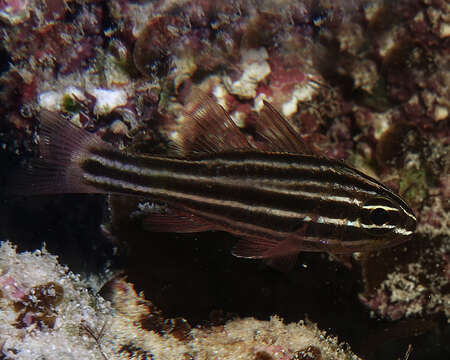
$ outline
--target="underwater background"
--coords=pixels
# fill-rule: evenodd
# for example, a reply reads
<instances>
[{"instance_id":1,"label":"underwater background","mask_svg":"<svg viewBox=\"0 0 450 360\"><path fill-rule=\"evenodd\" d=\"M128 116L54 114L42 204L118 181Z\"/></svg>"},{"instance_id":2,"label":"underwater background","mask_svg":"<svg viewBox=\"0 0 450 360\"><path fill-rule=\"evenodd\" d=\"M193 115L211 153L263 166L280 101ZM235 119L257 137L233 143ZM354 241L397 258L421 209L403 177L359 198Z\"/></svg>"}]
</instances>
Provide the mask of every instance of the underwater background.
<instances>
[{"instance_id":1,"label":"underwater background","mask_svg":"<svg viewBox=\"0 0 450 360\"><path fill-rule=\"evenodd\" d=\"M0 246L0 359L268 359L448 359L450 355L450 119L450 2L442 0L407 0L201 1L4 0L0 2L0 165L1 177ZM338 257L323 253L301 253L293 271L281 274L259 261L234 258L230 253L237 239L225 232L208 232L196 234L148 233L141 226L148 200L129 197L94 195L9 196L7 183L13 171L38 156L39 109L61 112L73 123L99 135L117 147L143 153L163 153L168 144L167 124L174 124L195 87L213 95L246 134L250 134L265 99L278 109L300 133L316 145L327 157L345 161L396 190L414 210L419 219L416 233L411 241L379 252ZM46 251L34 252L45 244Z\"/></svg>"}]
</instances>

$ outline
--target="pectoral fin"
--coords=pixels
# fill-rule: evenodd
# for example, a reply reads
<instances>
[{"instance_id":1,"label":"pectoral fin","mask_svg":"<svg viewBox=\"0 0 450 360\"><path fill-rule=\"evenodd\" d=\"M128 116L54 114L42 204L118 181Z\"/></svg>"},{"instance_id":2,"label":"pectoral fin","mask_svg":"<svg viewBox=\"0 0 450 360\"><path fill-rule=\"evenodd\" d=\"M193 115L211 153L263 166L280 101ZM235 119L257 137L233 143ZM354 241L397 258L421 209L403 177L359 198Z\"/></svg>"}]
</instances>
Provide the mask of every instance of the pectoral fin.
<instances>
[{"instance_id":1,"label":"pectoral fin","mask_svg":"<svg viewBox=\"0 0 450 360\"><path fill-rule=\"evenodd\" d=\"M280 241L270 240L262 238L257 238L247 237L241 240L235 247L232 252L234 256L242 258L260 259L264 259L266 264L279 271L286 272L291 270L295 264L299 251L291 239L288 239Z\"/></svg>"},{"instance_id":2,"label":"pectoral fin","mask_svg":"<svg viewBox=\"0 0 450 360\"><path fill-rule=\"evenodd\" d=\"M272 241L267 239L262 238L250 237L245 237L238 242L233 249L232 252L233 255L240 258L259 259L264 259L272 257L271 254L276 247L280 244L276 241Z\"/></svg>"},{"instance_id":3,"label":"pectoral fin","mask_svg":"<svg viewBox=\"0 0 450 360\"><path fill-rule=\"evenodd\" d=\"M278 258L298 253L298 249L293 246L290 239L279 241L253 237L246 237L237 243L232 252L234 256L243 258L262 259Z\"/></svg>"},{"instance_id":4,"label":"pectoral fin","mask_svg":"<svg viewBox=\"0 0 450 360\"><path fill-rule=\"evenodd\" d=\"M156 213L148 216L143 223L145 229L149 231L158 232L192 233L197 232L201 232L215 230L215 226L202 218L192 214L176 211L175 210L168 213Z\"/></svg>"}]
</instances>

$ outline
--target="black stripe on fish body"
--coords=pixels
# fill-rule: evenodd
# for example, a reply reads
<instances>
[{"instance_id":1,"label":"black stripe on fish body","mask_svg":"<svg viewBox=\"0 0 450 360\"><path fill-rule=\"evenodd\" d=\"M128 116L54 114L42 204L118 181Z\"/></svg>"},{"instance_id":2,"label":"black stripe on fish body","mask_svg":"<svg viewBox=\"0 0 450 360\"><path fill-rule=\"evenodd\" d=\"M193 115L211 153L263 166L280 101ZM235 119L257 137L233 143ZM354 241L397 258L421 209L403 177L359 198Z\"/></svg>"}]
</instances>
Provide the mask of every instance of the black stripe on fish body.
<instances>
[{"instance_id":1,"label":"black stripe on fish body","mask_svg":"<svg viewBox=\"0 0 450 360\"><path fill-rule=\"evenodd\" d=\"M289 154L242 152L200 156L195 160L186 160L156 157L139 156L111 151L105 152L97 150L94 154L111 162L118 162L114 167L118 169L133 166L143 170L148 169L171 172L180 176L200 176L199 171L192 165L197 161L204 165L200 172L205 176L222 176L232 179L241 180L244 173L250 181L269 182L278 181L280 186L298 187L303 183L327 187L335 184L352 192L355 187L362 191L374 194L378 189L372 185L368 184L356 174L344 174L342 163L325 159L319 159L301 155Z\"/></svg>"},{"instance_id":2,"label":"black stripe on fish body","mask_svg":"<svg viewBox=\"0 0 450 360\"><path fill-rule=\"evenodd\" d=\"M328 186L324 187L309 185L304 190L301 183L296 185L295 181L278 178L268 177L260 183L264 174L257 178L253 176L255 167L243 165L239 172L239 177L228 172L220 174L217 168L226 166L227 160L220 159L225 165L216 163L212 167L210 163L199 161L188 161L165 159L165 162L169 164L175 160L178 167L177 171L170 171L172 166L168 166L169 170L157 168L150 165L150 169L134 165L136 168L130 169L126 159L122 158L123 165L113 163L117 160L111 160L103 156L100 160L89 158L83 166L86 167L90 162L92 170L98 171L95 175L108 172L116 173L110 177L122 178L131 184L147 186L161 187L175 191L182 189L187 192L202 193L206 196L215 191L224 193L228 196L234 196L232 190L254 193L258 189L262 194L254 194L254 201L263 200L270 201L278 196L282 199L281 203L288 204L291 199L296 201L304 199L307 203L306 210L313 209L323 201L329 200L331 195L334 199L338 195L343 199L336 201L338 204L351 206L354 199L352 194L343 192L339 189L333 189ZM240 192L238 197L247 195ZM269 159L274 154L266 154ZM329 190L335 192L329 195ZM288 190L283 188L287 184ZM147 162L152 159L146 158ZM103 171L98 169L104 167ZM247 155L243 153L241 157ZM298 204L294 207L299 208ZM162 184L161 186L155 184Z\"/></svg>"},{"instance_id":3,"label":"black stripe on fish body","mask_svg":"<svg viewBox=\"0 0 450 360\"><path fill-rule=\"evenodd\" d=\"M228 231L246 239L235 248L234 255L243 257L266 258L295 254L300 250L342 252L378 249L406 240L414 231L416 220L412 211L402 199L378 181L342 163L315 155L313 150L303 142L287 122L274 108L266 103L261 116L261 123L255 128L265 142L263 151L254 147L239 130L224 109L207 98L202 106L194 105L192 113L186 115L188 123L182 126L172 148L176 151L175 157L148 156L118 151L97 137L48 112L42 112L41 152L44 158L17 189L25 189L26 183L31 178L36 190L46 193L93 192L105 193L112 192L142 196L165 201L178 210L192 213L190 229L219 229Z\"/></svg>"},{"instance_id":4,"label":"black stripe on fish body","mask_svg":"<svg viewBox=\"0 0 450 360\"><path fill-rule=\"evenodd\" d=\"M255 154L240 152L238 155L246 160L242 161L231 161L222 154L216 159L207 158L205 159L199 159L197 163L205 165L201 172L206 176L221 176L232 179L242 180L242 174L245 173L248 178L260 182L269 182L273 180L277 181L280 186L286 185L296 187L302 185L302 182L317 184L326 187L330 184L335 184L348 182L350 191L352 191L356 185L359 190L375 194L378 188L373 186L368 186L359 178L357 183L351 184L351 179L355 179L354 174L349 181L347 175L337 174L340 170L333 169L331 173L327 173L324 167L330 163L316 165L316 169L317 173L303 169L303 164L300 162L294 163L290 158L289 169L286 169L285 164L278 162L280 155L285 157L286 154L256 154L260 158L255 162L252 158ZM199 171L193 166L193 162L178 159L129 156L112 152L109 154L102 154L105 160L119 161L121 164L113 164L114 168L120 169L121 167L126 168L133 165L143 170L150 167L155 173L159 170L166 172L171 171L179 176L199 176ZM296 160L303 161L305 157L302 158L297 156ZM237 154L226 154L233 158ZM325 177L325 181L317 176L317 175ZM341 184L342 189L347 185ZM262 164L260 160L265 160ZM331 177L334 181L329 181Z\"/></svg>"},{"instance_id":5,"label":"black stripe on fish body","mask_svg":"<svg viewBox=\"0 0 450 360\"><path fill-rule=\"evenodd\" d=\"M271 224L263 227L281 232L288 232L303 224L306 218L311 228L314 223L314 219L318 218L321 222L314 225L320 233L313 236L325 236L329 238L335 238L340 236L341 228L348 228L346 235L361 236L361 232L367 230L359 228L355 220L362 208L352 199L351 194L347 194L346 200L334 201L338 189L328 188L332 192L323 193L323 188L317 187L318 193L306 192L296 196L293 190L288 194L280 193L277 187L279 178L275 179L271 188L266 185L263 189L252 181L252 166L248 163L242 166L247 168L239 179L221 176L221 182L210 173L209 169L220 167L217 162L213 168L208 162L183 160L175 160L166 159L166 163L174 160L183 169L175 172L163 170L163 176L149 164L153 159L146 157L146 166L151 166L150 175L146 176L134 173L143 168L136 162L134 172L130 172L127 167L114 166L101 170L97 166L96 170L103 176L109 172L109 178L116 179L130 185L129 191L136 192L140 189L147 189L140 194L152 196L157 199L192 207L197 207L212 213L221 214L228 217L231 222L244 219L252 225L265 224ZM102 153L101 160L107 160L116 161L117 155L112 157ZM120 160L128 165L125 157L121 153ZM186 176L186 172L190 178L179 179L181 173ZM279 154L264 154L266 159ZM371 229L373 234L384 229ZM221 162L226 164L227 160L222 157ZM115 190L124 191L120 187ZM160 158L155 159L161 163Z\"/></svg>"},{"instance_id":6,"label":"black stripe on fish body","mask_svg":"<svg viewBox=\"0 0 450 360\"><path fill-rule=\"evenodd\" d=\"M332 186L334 195L338 196L342 195L354 199L355 188L372 195L377 194L378 188L367 184L361 178L351 183L345 175L340 174L335 170L327 174L325 170L319 171L325 165L319 163L315 172L304 170L301 163L306 157L290 158L290 168L286 168L284 163L278 167L281 154L256 154L260 161L252 161L255 154L242 152L238 154L244 161L235 161L236 154L221 154L216 158L211 158L210 154L207 159L199 159L195 161L165 158L142 157L130 156L131 161L127 161L127 154L104 154L99 161L105 160L110 164L104 167L111 166L116 169L131 173L130 165L136 166L135 172L140 172L139 176L143 176L144 171L155 175L159 172L166 175L188 181L197 178L200 182L203 178L220 183L240 183L244 181L249 181L253 184L278 191L295 195L295 191L303 191L312 194L321 192L325 195ZM117 160L117 155L121 157ZM227 158L231 156L231 161ZM349 181L350 185L345 184ZM121 162L116 164L115 161Z\"/></svg>"}]
</instances>

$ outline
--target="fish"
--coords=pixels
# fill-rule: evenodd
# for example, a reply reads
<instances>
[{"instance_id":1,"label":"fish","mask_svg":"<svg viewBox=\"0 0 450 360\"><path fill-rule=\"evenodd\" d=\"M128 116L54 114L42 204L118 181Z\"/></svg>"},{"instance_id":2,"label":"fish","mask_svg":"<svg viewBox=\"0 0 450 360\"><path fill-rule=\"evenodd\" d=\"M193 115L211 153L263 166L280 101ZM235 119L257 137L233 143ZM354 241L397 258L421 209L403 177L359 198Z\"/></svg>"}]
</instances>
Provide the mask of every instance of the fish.
<instances>
[{"instance_id":1,"label":"fish","mask_svg":"<svg viewBox=\"0 0 450 360\"><path fill-rule=\"evenodd\" d=\"M400 244L410 239L415 230L417 221L413 211L400 196L377 180L346 164L323 156L300 136L283 116L269 103L265 101L255 126L255 137L259 141L253 141L238 128L224 108L208 96L200 96L184 113L184 120L175 133L168 155L143 154L119 150L95 134L78 127L54 112L41 109L40 156L15 184L17 192L31 194L78 193L98 193L136 196L167 204L171 212L153 214L144 220L144 227L151 231L188 232L225 231L241 239L231 251L235 257L264 260L272 267L282 269L291 267L299 252L303 251L345 254L374 251Z\"/></svg>"}]
</instances>

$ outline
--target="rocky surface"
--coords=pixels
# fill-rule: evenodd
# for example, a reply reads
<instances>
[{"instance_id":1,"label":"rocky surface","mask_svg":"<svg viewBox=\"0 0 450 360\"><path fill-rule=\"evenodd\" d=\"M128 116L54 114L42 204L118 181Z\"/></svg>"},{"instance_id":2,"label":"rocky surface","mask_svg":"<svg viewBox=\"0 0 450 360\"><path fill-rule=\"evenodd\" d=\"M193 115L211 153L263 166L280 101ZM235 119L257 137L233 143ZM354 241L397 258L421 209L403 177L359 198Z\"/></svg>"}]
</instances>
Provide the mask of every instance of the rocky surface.
<instances>
[{"instance_id":1,"label":"rocky surface","mask_svg":"<svg viewBox=\"0 0 450 360\"><path fill-rule=\"evenodd\" d=\"M0 355L2 359L75 359L216 359L288 360L295 359L360 359L336 339L319 330L315 324L308 322L285 324L276 316L267 321L261 321L251 318L230 320L223 325L191 329L185 319L165 319L149 300L137 295L132 285L119 278L110 281L101 291L109 297L111 302L106 301L87 283L58 263L56 257L48 253L46 249L20 253L8 242L0 243Z\"/></svg>"}]
</instances>

